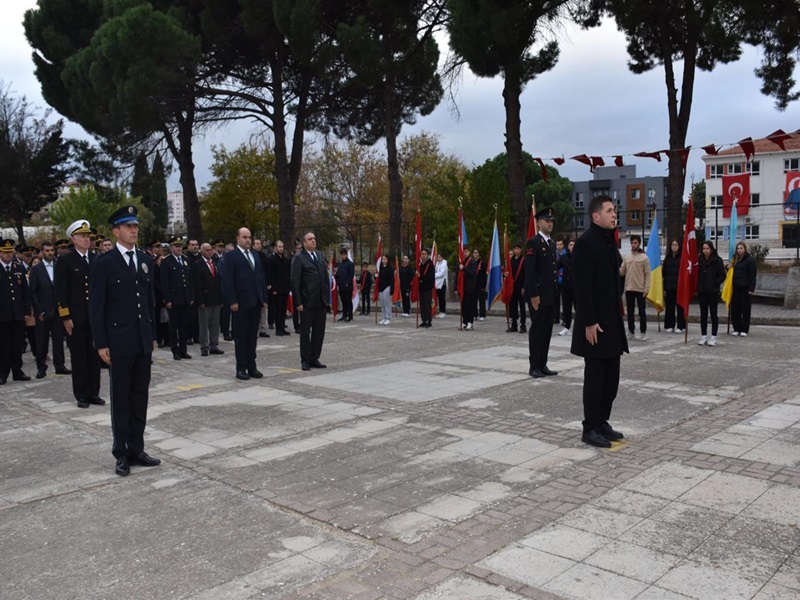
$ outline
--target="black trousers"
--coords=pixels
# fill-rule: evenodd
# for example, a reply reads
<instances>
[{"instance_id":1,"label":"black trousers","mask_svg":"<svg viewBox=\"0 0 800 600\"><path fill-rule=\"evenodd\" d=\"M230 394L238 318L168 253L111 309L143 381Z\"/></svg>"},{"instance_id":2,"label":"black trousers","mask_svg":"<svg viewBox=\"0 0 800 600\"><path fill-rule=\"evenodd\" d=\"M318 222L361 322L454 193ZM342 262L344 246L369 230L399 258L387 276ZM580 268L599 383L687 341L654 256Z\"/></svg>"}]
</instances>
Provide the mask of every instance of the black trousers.
<instances>
[{"instance_id":1,"label":"black trousers","mask_svg":"<svg viewBox=\"0 0 800 600\"><path fill-rule=\"evenodd\" d=\"M276 332L286 332L286 313L288 297L288 294L278 293L270 297L274 307L274 326Z\"/></svg>"},{"instance_id":2,"label":"black trousers","mask_svg":"<svg viewBox=\"0 0 800 600\"><path fill-rule=\"evenodd\" d=\"M431 324L432 316L432 290L419 290L419 300L421 323L424 324Z\"/></svg>"},{"instance_id":3,"label":"black trousers","mask_svg":"<svg viewBox=\"0 0 800 600\"><path fill-rule=\"evenodd\" d=\"M442 314L446 314L446 298L447 288L445 284L441 289L436 290L438 302L438 311Z\"/></svg>"},{"instance_id":4,"label":"black trousers","mask_svg":"<svg viewBox=\"0 0 800 600\"><path fill-rule=\"evenodd\" d=\"M36 324L36 364L38 370L46 370L47 366L46 360L50 338L52 337L53 357L53 363L56 368L60 369L65 367L64 334L63 326L60 318L54 318L41 320L37 317Z\"/></svg>"},{"instance_id":5,"label":"black trousers","mask_svg":"<svg viewBox=\"0 0 800 600\"><path fill-rule=\"evenodd\" d=\"M276 332L278 330L276 326L276 312L277 308L275 304L275 296L269 295L268 297L266 314L267 318L267 324L269 328L275 327Z\"/></svg>"},{"instance_id":6,"label":"black trousers","mask_svg":"<svg viewBox=\"0 0 800 600\"><path fill-rule=\"evenodd\" d=\"M24 321L8 321L6 322L0 322L0 379L7 379L10 373L19 373L22 369L22 351L25 332Z\"/></svg>"},{"instance_id":7,"label":"black trousers","mask_svg":"<svg viewBox=\"0 0 800 600\"><path fill-rule=\"evenodd\" d=\"M299 313L301 330L300 337L300 353L302 362L308 362L320 359L325 334L326 318L327 314L325 306L315 307L304 306L303 311Z\"/></svg>"},{"instance_id":8,"label":"black trousers","mask_svg":"<svg viewBox=\"0 0 800 600\"><path fill-rule=\"evenodd\" d=\"M231 313L229 305L223 304L221 309L220 316L220 329L223 336L230 336L230 331Z\"/></svg>"},{"instance_id":9,"label":"black trousers","mask_svg":"<svg viewBox=\"0 0 800 600\"><path fill-rule=\"evenodd\" d=\"M72 335L66 337L71 355L71 361L73 392L76 399L91 398L99 396L100 386L100 359L94 346L92 333L88 324L74 324Z\"/></svg>"},{"instance_id":10,"label":"black trousers","mask_svg":"<svg viewBox=\"0 0 800 600\"><path fill-rule=\"evenodd\" d=\"M256 349L258 337L262 306L258 305L232 312L232 323L235 348L236 372L251 371L256 369Z\"/></svg>"},{"instance_id":11,"label":"black trousers","mask_svg":"<svg viewBox=\"0 0 800 600\"><path fill-rule=\"evenodd\" d=\"M684 314L683 307L677 304L677 290L664 290L665 300L665 310L664 325L666 329L676 329L686 330L686 322ZM677 321L676 318L676 312L677 314Z\"/></svg>"},{"instance_id":12,"label":"black trousers","mask_svg":"<svg viewBox=\"0 0 800 600\"><path fill-rule=\"evenodd\" d=\"M197 307L194 303L189 307L190 333L189 338L194 342L199 342L199 317Z\"/></svg>"},{"instance_id":13,"label":"black trousers","mask_svg":"<svg viewBox=\"0 0 800 600\"><path fill-rule=\"evenodd\" d=\"M464 325L473 323L475 315L474 313L476 306L476 292L467 292L465 291L462 303L462 321Z\"/></svg>"},{"instance_id":14,"label":"black trousers","mask_svg":"<svg viewBox=\"0 0 800 600\"><path fill-rule=\"evenodd\" d=\"M698 301L701 315L701 335L707 335L707 330L709 311L711 316L712 331L711 335L716 336L718 332L718 310L719 292L703 292L697 294Z\"/></svg>"},{"instance_id":15,"label":"black trousers","mask_svg":"<svg viewBox=\"0 0 800 600\"><path fill-rule=\"evenodd\" d=\"M646 304L645 295L641 292L626 291L628 328L630 333L635 333L635 309L638 304L640 329L641 334L645 334L647 329Z\"/></svg>"},{"instance_id":16,"label":"black trousers","mask_svg":"<svg viewBox=\"0 0 800 600\"><path fill-rule=\"evenodd\" d=\"M407 290L402 290L402 308L404 314L410 314L411 310L411 302L410 298L411 290L409 289Z\"/></svg>"},{"instance_id":17,"label":"black trousers","mask_svg":"<svg viewBox=\"0 0 800 600\"><path fill-rule=\"evenodd\" d=\"M583 398L584 416L583 427L584 431L592 430L609 421L613 403L617 394L620 375L620 356L607 359L584 358L585 364L584 375Z\"/></svg>"},{"instance_id":18,"label":"black trousers","mask_svg":"<svg viewBox=\"0 0 800 600\"><path fill-rule=\"evenodd\" d=\"M525 327L526 321L526 302L521 293L514 293L511 298L509 309L509 314L513 326L517 326L517 320L519 319L521 327Z\"/></svg>"},{"instance_id":19,"label":"black trousers","mask_svg":"<svg viewBox=\"0 0 800 600\"><path fill-rule=\"evenodd\" d=\"M299 313L295 307L292 314L292 319L294 328L296 333L300 333L300 320Z\"/></svg>"},{"instance_id":20,"label":"black trousers","mask_svg":"<svg viewBox=\"0 0 800 600\"><path fill-rule=\"evenodd\" d=\"M479 289L476 291L477 297L477 309L476 313L479 318L486 318L486 309L487 293L486 289Z\"/></svg>"},{"instance_id":21,"label":"black trousers","mask_svg":"<svg viewBox=\"0 0 800 600\"><path fill-rule=\"evenodd\" d=\"M33 326L25 326L25 339L27 339L27 344L30 346L31 352L34 357L38 355L36 342L37 338L36 333L36 329L35 325ZM22 350L25 351L25 341L23 340Z\"/></svg>"},{"instance_id":22,"label":"black trousers","mask_svg":"<svg viewBox=\"0 0 800 600\"><path fill-rule=\"evenodd\" d=\"M572 288L561 287L561 300L564 328L571 329L574 304L574 293Z\"/></svg>"},{"instance_id":23,"label":"black trousers","mask_svg":"<svg viewBox=\"0 0 800 600\"><path fill-rule=\"evenodd\" d=\"M529 353L530 369L543 369L547 364L552 333L554 309L553 305L544 305L540 304L538 310L533 310L532 305L528 306L531 310L531 325L529 331Z\"/></svg>"},{"instance_id":24,"label":"black trousers","mask_svg":"<svg viewBox=\"0 0 800 600\"><path fill-rule=\"evenodd\" d=\"M352 286L339 288L339 296L341 300L341 319L352 319L353 315L353 305L352 296L353 290Z\"/></svg>"},{"instance_id":25,"label":"black trousers","mask_svg":"<svg viewBox=\"0 0 800 600\"><path fill-rule=\"evenodd\" d=\"M193 334L191 321L192 307L188 305L177 305L173 304L171 309L168 309L169 315L169 327L172 351L175 352L185 353L187 349L187 341Z\"/></svg>"},{"instance_id":26,"label":"black trousers","mask_svg":"<svg viewBox=\"0 0 800 600\"><path fill-rule=\"evenodd\" d=\"M371 287L364 289L361 295L361 314L370 314L371 310Z\"/></svg>"},{"instance_id":27,"label":"black trousers","mask_svg":"<svg viewBox=\"0 0 800 600\"><path fill-rule=\"evenodd\" d=\"M553 323L558 325L561 321L560 316L560 310L562 298L562 284L557 284L555 288L555 301L553 317Z\"/></svg>"},{"instance_id":28,"label":"black trousers","mask_svg":"<svg viewBox=\"0 0 800 600\"><path fill-rule=\"evenodd\" d=\"M751 298L747 287L734 287L731 302L731 320L734 331L738 332L749 333L750 322L751 318Z\"/></svg>"},{"instance_id":29,"label":"black trousers","mask_svg":"<svg viewBox=\"0 0 800 600\"><path fill-rule=\"evenodd\" d=\"M110 377L111 398L110 403L113 440L112 453L115 458L126 456L136 456L144 450L144 433L146 424L151 368L152 352L131 356L111 358Z\"/></svg>"}]
</instances>

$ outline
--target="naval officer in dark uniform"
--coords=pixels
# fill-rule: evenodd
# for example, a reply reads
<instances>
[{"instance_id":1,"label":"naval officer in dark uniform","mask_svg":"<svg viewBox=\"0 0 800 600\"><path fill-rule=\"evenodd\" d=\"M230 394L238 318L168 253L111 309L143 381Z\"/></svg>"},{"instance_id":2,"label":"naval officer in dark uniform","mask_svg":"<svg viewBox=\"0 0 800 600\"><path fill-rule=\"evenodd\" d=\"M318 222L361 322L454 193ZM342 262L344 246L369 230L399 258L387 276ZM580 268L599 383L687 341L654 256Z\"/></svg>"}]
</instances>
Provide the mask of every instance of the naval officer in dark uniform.
<instances>
[{"instance_id":1,"label":"naval officer in dark uniform","mask_svg":"<svg viewBox=\"0 0 800 600\"><path fill-rule=\"evenodd\" d=\"M154 260L136 247L138 236L137 208L133 206L125 206L113 213L109 219L117 243L110 251L98 258L93 270L90 282L90 311L92 328L99 358L110 367L111 383L111 412L113 439L112 453L117 460L115 471L117 475L126 476L130 473L130 465L157 466L161 461L148 455L144 450L143 436L146 423L152 356L156 331L154 288Z\"/></svg>"},{"instance_id":2,"label":"naval officer in dark uniform","mask_svg":"<svg viewBox=\"0 0 800 600\"><path fill-rule=\"evenodd\" d=\"M538 233L527 241L524 265L524 292L531 311L531 326L529 332L530 375L535 378L558 375L556 371L550 370L547 365L556 301L557 260L556 245L551 236L554 225L554 213L552 208L544 208L536 214Z\"/></svg>"},{"instance_id":3,"label":"naval officer in dark uniform","mask_svg":"<svg viewBox=\"0 0 800 600\"><path fill-rule=\"evenodd\" d=\"M79 408L88 408L90 404L102 405L106 402L99 396L100 386L100 361L94 346L89 314L89 287L90 271L96 257L90 253L91 241L91 230L89 222L85 220L80 220L71 224L66 230L67 236L71 238L74 248L68 253L60 257L56 262L54 283L59 316L63 323L71 356L73 392Z\"/></svg>"},{"instance_id":4,"label":"naval officer in dark uniform","mask_svg":"<svg viewBox=\"0 0 800 600\"><path fill-rule=\"evenodd\" d=\"M0 240L0 385L5 385L10 372L14 381L26 381L31 379L22 370L22 353L25 333L24 318L31 310L31 300L24 268L14 260L15 245L12 239Z\"/></svg>"},{"instance_id":5,"label":"naval officer in dark uniform","mask_svg":"<svg viewBox=\"0 0 800 600\"><path fill-rule=\"evenodd\" d=\"M169 314L169 325L173 356L174 360L189 359L193 357L187 353L187 341L192 335L191 308L194 304L195 296L190 261L182 255L183 237L177 236L170 240L170 255L162 261L160 270L161 290L164 302Z\"/></svg>"}]
</instances>

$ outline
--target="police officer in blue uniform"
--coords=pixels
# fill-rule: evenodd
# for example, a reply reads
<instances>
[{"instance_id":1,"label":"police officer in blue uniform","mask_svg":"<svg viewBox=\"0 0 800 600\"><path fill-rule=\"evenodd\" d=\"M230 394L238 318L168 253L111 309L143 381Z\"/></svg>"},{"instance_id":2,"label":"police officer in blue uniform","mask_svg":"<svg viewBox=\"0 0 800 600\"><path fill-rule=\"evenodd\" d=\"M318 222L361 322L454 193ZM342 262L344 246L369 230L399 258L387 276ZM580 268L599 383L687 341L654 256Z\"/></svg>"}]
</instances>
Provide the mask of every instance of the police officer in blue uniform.
<instances>
[{"instance_id":1,"label":"police officer in blue uniform","mask_svg":"<svg viewBox=\"0 0 800 600\"><path fill-rule=\"evenodd\" d=\"M554 213L552 208L545 208L535 215L539 232L527 241L524 266L524 291L531 310L531 326L529 332L530 375L535 378L558 375L556 371L550 370L547 365L556 302L557 258L555 241L550 237L554 224Z\"/></svg>"},{"instance_id":2,"label":"police officer in blue uniform","mask_svg":"<svg viewBox=\"0 0 800 600\"><path fill-rule=\"evenodd\" d=\"M156 331L154 287L154 262L151 257L136 247L138 236L137 208L133 206L124 206L113 213L109 219L117 243L110 251L98 258L93 270L90 283L90 312L98 357L110 366L111 382L111 414L113 438L112 452L117 461L115 471L118 476L127 476L130 472L130 465L157 466L161 461L148 455L144 450L144 434L147 413L152 356Z\"/></svg>"},{"instance_id":3,"label":"police officer in blue uniform","mask_svg":"<svg viewBox=\"0 0 800 600\"><path fill-rule=\"evenodd\" d=\"M15 247L12 239L0 240L0 385L5 385L10 372L14 381L26 381L31 379L22 370L22 353L25 333L24 318L31 310L31 300L25 270L14 258Z\"/></svg>"}]
</instances>

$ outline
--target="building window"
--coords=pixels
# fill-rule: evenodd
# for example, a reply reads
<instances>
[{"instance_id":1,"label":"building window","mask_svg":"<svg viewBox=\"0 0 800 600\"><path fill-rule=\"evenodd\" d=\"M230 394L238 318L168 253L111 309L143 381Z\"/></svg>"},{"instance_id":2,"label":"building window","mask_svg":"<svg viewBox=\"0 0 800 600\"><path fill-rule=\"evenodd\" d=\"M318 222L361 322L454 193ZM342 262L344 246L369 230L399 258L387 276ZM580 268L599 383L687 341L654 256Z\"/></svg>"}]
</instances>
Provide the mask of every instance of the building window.
<instances>
[{"instance_id":1,"label":"building window","mask_svg":"<svg viewBox=\"0 0 800 600\"><path fill-rule=\"evenodd\" d=\"M760 161L752 161L747 163L746 164L746 172L747 172L754 176L760 176Z\"/></svg>"},{"instance_id":2,"label":"building window","mask_svg":"<svg viewBox=\"0 0 800 600\"><path fill-rule=\"evenodd\" d=\"M750 205L753 206L760 206L760 193L752 193L750 196Z\"/></svg>"},{"instance_id":3,"label":"building window","mask_svg":"<svg viewBox=\"0 0 800 600\"><path fill-rule=\"evenodd\" d=\"M711 195L710 200L709 209L718 209L723 207L723 195Z\"/></svg>"},{"instance_id":4,"label":"building window","mask_svg":"<svg viewBox=\"0 0 800 600\"><path fill-rule=\"evenodd\" d=\"M724 165L720 164L711 164L709 167L709 179L720 178L724 175Z\"/></svg>"},{"instance_id":5,"label":"building window","mask_svg":"<svg viewBox=\"0 0 800 600\"><path fill-rule=\"evenodd\" d=\"M748 225L744 227L745 233L744 237L748 240L759 239L759 235L760 225Z\"/></svg>"},{"instance_id":6,"label":"building window","mask_svg":"<svg viewBox=\"0 0 800 600\"><path fill-rule=\"evenodd\" d=\"M592 198L600 196L608 196L609 194L609 190L607 189L594 189L596 190L592 190L591 194Z\"/></svg>"},{"instance_id":7,"label":"building window","mask_svg":"<svg viewBox=\"0 0 800 600\"><path fill-rule=\"evenodd\" d=\"M581 213L580 214L576 214L574 217L575 221L575 227L578 228L584 228L584 215L585 214Z\"/></svg>"},{"instance_id":8,"label":"building window","mask_svg":"<svg viewBox=\"0 0 800 600\"><path fill-rule=\"evenodd\" d=\"M729 163L727 166L727 174L730 175L743 174L743 163Z\"/></svg>"},{"instance_id":9,"label":"building window","mask_svg":"<svg viewBox=\"0 0 800 600\"><path fill-rule=\"evenodd\" d=\"M635 188L631 190L631 199L636 200L641 199L641 189L637 188Z\"/></svg>"},{"instance_id":10,"label":"building window","mask_svg":"<svg viewBox=\"0 0 800 600\"><path fill-rule=\"evenodd\" d=\"M583 208L584 206L584 193L582 192L576 192L575 197L575 208Z\"/></svg>"},{"instance_id":11,"label":"building window","mask_svg":"<svg viewBox=\"0 0 800 600\"><path fill-rule=\"evenodd\" d=\"M709 228L709 232L708 239L716 241L724 238L724 228L720 227L718 228Z\"/></svg>"},{"instance_id":12,"label":"building window","mask_svg":"<svg viewBox=\"0 0 800 600\"><path fill-rule=\"evenodd\" d=\"M641 219L641 211L637 210L634 210L629 213L629 220L632 221L640 221Z\"/></svg>"},{"instance_id":13,"label":"building window","mask_svg":"<svg viewBox=\"0 0 800 600\"><path fill-rule=\"evenodd\" d=\"M795 171L800 170L800 158L795 158L791 159L784 159L784 172Z\"/></svg>"}]
</instances>

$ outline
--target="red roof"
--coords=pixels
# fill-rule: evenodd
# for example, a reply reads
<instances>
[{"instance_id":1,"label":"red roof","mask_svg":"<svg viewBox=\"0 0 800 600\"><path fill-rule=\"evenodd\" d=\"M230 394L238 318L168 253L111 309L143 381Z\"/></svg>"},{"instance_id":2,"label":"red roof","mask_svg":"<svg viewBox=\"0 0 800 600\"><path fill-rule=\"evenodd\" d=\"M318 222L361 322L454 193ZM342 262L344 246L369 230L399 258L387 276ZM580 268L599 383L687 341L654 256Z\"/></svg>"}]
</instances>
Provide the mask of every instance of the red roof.
<instances>
[{"instance_id":1,"label":"red roof","mask_svg":"<svg viewBox=\"0 0 800 600\"><path fill-rule=\"evenodd\" d=\"M774 142L767 138L753 140L755 151L755 157L759 154L781 152L781 148ZM789 134L789 138L784 141L785 152L796 151L800 151L800 133L797 132ZM716 156L743 156L744 152L738 144L725 150L719 151ZM713 158L715 155L704 154L703 158Z\"/></svg>"}]
</instances>

